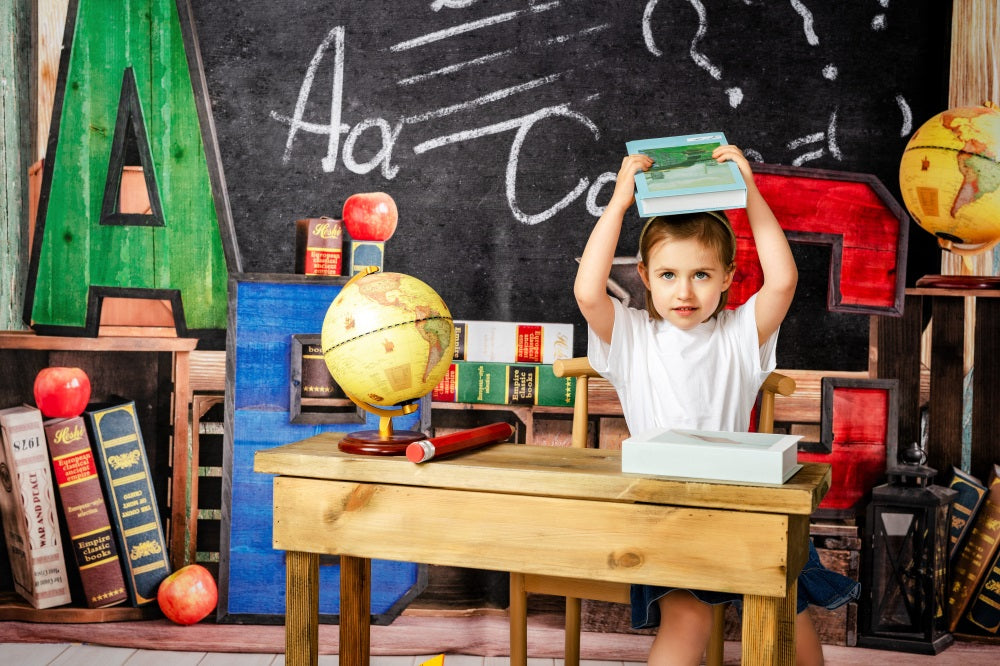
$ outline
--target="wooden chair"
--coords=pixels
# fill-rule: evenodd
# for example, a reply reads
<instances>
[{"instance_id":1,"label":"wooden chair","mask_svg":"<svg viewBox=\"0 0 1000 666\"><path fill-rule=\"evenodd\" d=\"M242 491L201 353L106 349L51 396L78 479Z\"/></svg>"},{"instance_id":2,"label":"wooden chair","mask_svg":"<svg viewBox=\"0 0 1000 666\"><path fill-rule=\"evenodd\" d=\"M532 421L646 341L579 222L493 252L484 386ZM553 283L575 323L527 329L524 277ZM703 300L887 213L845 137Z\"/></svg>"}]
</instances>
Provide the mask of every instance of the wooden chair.
<instances>
[{"instance_id":1,"label":"wooden chair","mask_svg":"<svg viewBox=\"0 0 1000 666\"><path fill-rule=\"evenodd\" d=\"M566 666L578 666L580 657L581 598L626 604L630 603L629 585L600 581L529 574L510 573L510 627L527 627L527 596L528 592L566 597L565 630L565 652L564 659ZM591 367L586 357L557 361L554 365L554 373L560 377L572 376L577 378L572 425L572 447L586 448L589 417L588 408L588 378L600 376ZM790 395L795 391L795 381L791 378L772 371L762 386L757 431L773 432L775 394ZM708 666L721 666L723 661L725 605L715 605L713 609L713 627L705 661ZM521 654L526 654L526 645L518 646ZM521 640L522 632L517 635L517 640Z\"/></svg>"}]
</instances>

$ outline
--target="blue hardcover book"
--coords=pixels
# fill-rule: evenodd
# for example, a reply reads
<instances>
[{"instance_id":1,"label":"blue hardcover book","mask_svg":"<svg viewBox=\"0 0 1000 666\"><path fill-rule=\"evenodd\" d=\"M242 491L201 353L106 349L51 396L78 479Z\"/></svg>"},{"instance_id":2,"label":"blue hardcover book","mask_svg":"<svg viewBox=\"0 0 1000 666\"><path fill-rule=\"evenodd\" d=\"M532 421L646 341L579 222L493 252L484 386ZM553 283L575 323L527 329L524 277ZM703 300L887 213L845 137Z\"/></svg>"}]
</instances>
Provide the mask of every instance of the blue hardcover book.
<instances>
[{"instance_id":1,"label":"blue hardcover book","mask_svg":"<svg viewBox=\"0 0 1000 666\"><path fill-rule=\"evenodd\" d=\"M644 154L655 160L653 165L647 172L639 172L635 175L637 208L641 217L741 208L746 206L746 185L736 164L730 161L719 163L711 156L716 147L729 143L722 132L707 133L628 141L626 147L629 154Z\"/></svg>"},{"instance_id":2,"label":"blue hardcover book","mask_svg":"<svg viewBox=\"0 0 1000 666\"><path fill-rule=\"evenodd\" d=\"M144 444L133 401L90 409L85 412L90 433L95 460L108 503L130 602L134 606L141 606L155 602L159 583L171 573L165 536L157 507L154 488Z\"/></svg>"},{"instance_id":3,"label":"blue hardcover book","mask_svg":"<svg viewBox=\"0 0 1000 666\"><path fill-rule=\"evenodd\" d=\"M987 489L977 478L953 465L952 478L949 487L958 493L952 504L952 515L950 529L950 559L954 560L962 548L975 521L976 515L986 499Z\"/></svg>"}]
</instances>

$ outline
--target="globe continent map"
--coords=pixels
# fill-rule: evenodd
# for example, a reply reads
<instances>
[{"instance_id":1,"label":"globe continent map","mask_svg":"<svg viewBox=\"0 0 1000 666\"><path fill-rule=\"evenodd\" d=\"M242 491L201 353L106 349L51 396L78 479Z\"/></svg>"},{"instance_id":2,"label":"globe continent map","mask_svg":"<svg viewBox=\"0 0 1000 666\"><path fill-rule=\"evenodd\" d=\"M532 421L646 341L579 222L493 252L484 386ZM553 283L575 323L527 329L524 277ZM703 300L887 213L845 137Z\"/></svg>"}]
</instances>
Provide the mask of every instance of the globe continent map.
<instances>
[{"instance_id":1,"label":"globe continent map","mask_svg":"<svg viewBox=\"0 0 1000 666\"><path fill-rule=\"evenodd\" d=\"M1000 112L990 104L979 107L959 107L937 114L921 126L909 140L900 163L899 177L902 197L907 208L921 227L937 236L948 249L973 253L984 250L1000 240Z\"/></svg>"},{"instance_id":2,"label":"globe continent map","mask_svg":"<svg viewBox=\"0 0 1000 666\"><path fill-rule=\"evenodd\" d=\"M449 368L454 352L454 328L450 311L437 293L425 283L409 275L390 272L376 272L348 282L329 307L322 326L321 343L326 364L334 379L346 393L363 402L384 407L418 399L431 392Z\"/></svg>"}]
</instances>

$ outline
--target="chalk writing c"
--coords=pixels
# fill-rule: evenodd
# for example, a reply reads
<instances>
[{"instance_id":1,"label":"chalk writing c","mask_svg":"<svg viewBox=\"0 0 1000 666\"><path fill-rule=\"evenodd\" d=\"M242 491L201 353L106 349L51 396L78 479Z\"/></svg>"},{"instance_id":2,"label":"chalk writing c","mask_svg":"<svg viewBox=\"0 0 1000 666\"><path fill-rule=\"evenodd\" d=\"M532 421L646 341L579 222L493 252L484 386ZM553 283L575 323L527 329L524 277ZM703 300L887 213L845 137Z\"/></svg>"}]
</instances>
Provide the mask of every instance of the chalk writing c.
<instances>
[{"instance_id":1,"label":"chalk writing c","mask_svg":"<svg viewBox=\"0 0 1000 666\"><path fill-rule=\"evenodd\" d=\"M505 186L508 205L516 220L528 225L534 225L551 218L570 204L589 186L589 180L585 177L580 179L574 188L546 210L533 215L523 212L517 204L516 185L519 152L528 134L535 124L544 119L554 117L563 117L577 121L590 129L595 139L600 139L600 130L589 118L563 105L541 109L525 117L512 143L506 170Z\"/></svg>"}]
</instances>

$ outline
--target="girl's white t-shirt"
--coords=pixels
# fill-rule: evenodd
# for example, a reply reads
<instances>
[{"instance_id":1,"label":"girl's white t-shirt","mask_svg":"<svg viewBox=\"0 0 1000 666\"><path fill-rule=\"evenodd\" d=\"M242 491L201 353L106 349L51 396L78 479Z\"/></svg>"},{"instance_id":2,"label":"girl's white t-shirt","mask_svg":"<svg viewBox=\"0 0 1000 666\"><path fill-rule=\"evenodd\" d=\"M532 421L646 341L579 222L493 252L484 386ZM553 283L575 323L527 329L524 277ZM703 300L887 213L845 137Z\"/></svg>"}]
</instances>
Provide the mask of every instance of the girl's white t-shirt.
<instances>
[{"instance_id":1,"label":"girl's white t-shirt","mask_svg":"<svg viewBox=\"0 0 1000 666\"><path fill-rule=\"evenodd\" d=\"M588 359L592 367L613 385L618 394L629 431L635 435L653 428L685 428L722 431L745 432L749 428L751 411L762 383L776 366L777 331L762 345L758 345L754 296L734 310L724 310L715 317L690 330L681 330L664 320L652 320L646 311L627 307L612 297L615 313L611 345L606 344L588 327Z\"/></svg>"}]
</instances>

